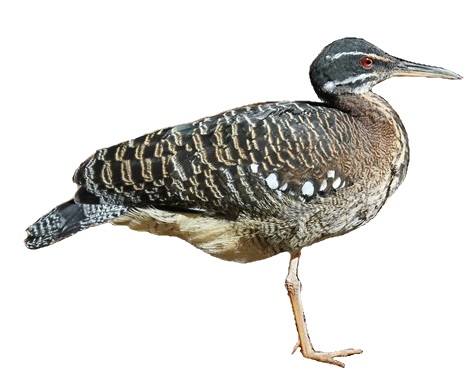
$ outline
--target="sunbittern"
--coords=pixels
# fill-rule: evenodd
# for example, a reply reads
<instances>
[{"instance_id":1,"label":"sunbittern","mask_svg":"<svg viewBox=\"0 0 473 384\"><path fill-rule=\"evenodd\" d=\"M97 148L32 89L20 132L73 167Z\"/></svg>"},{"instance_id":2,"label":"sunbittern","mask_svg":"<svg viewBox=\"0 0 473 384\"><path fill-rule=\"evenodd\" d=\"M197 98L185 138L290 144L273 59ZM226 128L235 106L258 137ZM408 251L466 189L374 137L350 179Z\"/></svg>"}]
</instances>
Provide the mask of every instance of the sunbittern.
<instances>
[{"instance_id":1,"label":"sunbittern","mask_svg":"<svg viewBox=\"0 0 473 384\"><path fill-rule=\"evenodd\" d=\"M323 102L274 102L260 103L234 109L190 123L164 129L98 151L79 166L72 179L79 186L74 198L58 206L27 229L26 246L31 249L44 247L89 227L109 222L156 234L177 236L218 258L246 263L267 258L282 252L290 252L290 261L286 284L294 315L299 338L295 348L300 347L303 356L318 361L345 366L334 358L361 353L357 348L328 353L315 351L309 339L300 296L301 285L297 273L301 249L316 242L352 231L372 219L404 180L409 160L408 138L401 120L390 104L370 90L375 84L394 76L418 76L462 79L459 75L441 68L413 63L391 56L365 40L345 37L326 46L310 66L310 79L315 91Z\"/></svg>"}]
</instances>

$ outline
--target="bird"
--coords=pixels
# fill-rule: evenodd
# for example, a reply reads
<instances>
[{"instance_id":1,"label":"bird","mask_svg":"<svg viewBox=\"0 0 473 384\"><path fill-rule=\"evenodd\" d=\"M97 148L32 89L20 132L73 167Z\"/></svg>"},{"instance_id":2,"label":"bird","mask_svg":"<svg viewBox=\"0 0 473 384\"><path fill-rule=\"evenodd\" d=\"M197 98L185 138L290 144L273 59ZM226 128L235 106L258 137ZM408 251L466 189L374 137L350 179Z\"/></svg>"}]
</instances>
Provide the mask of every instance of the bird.
<instances>
[{"instance_id":1,"label":"bird","mask_svg":"<svg viewBox=\"0 0 473 384\"><path fill-rule=\"evenodd\" d=\"M181 238L201 250L220 259L245 263L261 260L286 252L290 255L285 284L293 311L298 337L293 353L299 349L305 358L344 367L344 363L335 358L360 354L363 350L350 348L326 353L313 348L308 332L301 299L301 284L298 273L301 250L315 243L350 232L372 220L406 177L409 160L408 136L399 116L387 101L371 90L375 85L392 77L411 76L451 79L462 79L460 75L442 68L415 63L392 56L364 39L349 37L334 41L322 49L310 66L309 75L312 86L320 101L294 101L264 102L231 109L217 115L162 129L97 151L80 165L72 177L78 188L73 198L59 205L27 228L26 248L39 249L64 239L82 230L105 223L127 226L134 230Z\"/></svg>"}]
</instances>

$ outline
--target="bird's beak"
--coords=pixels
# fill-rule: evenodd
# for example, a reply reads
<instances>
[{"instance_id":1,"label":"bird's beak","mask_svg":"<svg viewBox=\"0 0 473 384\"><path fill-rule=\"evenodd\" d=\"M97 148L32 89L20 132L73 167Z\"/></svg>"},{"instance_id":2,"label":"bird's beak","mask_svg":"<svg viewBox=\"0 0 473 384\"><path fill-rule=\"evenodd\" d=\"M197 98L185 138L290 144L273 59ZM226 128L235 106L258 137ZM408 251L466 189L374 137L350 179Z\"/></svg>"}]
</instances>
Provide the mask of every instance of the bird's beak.
<instances>
[{"instance_id":1,"label":"bird's beak","mask_svg":"<svg viewBox=\"0 0 473 384\"><path fill-rule=\"evenodd\" d=\"M462 76L443 68L432 66L415 63L396 58L396 62L393 73L394 76L426 77L435 78L440 78L456 80L462 79Z\"/></svg>"}]
</instances>

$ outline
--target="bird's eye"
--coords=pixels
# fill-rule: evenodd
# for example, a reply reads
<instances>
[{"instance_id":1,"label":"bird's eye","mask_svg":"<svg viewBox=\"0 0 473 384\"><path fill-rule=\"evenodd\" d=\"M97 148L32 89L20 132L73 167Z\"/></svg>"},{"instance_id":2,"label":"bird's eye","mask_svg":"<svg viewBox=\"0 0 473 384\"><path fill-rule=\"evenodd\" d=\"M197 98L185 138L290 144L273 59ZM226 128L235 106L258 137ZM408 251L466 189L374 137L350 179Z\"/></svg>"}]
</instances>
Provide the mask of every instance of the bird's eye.
<instances>
[{"instance_id":1,"label":"bird's eye","mask_svg":"<svg viewBox=\"0 0 473 384\"><path fill-rule=\"evenodd\" d=\"M374 63L374 59L370 57L363 57L361 60L361 65L366 69L367 69L371 68Z\"/></svg>"}]
</instances>

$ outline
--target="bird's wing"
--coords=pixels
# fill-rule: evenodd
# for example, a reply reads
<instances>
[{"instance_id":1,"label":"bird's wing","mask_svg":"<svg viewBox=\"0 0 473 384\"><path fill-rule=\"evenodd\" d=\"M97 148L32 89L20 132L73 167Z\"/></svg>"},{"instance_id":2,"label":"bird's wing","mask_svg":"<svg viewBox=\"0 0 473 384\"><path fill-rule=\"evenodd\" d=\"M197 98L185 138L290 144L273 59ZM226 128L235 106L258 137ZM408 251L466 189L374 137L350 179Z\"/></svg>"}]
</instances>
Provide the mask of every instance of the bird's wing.
<instances>
[{"instance_id":1,"label":"bird's wing","mask_svg":"<svg viewBox=\"0 0 473 384\"><path fill-rule=\"evenodd\" d=\"M201 210L212 214L235 215L242 211L257 210L267 203L268 196L305 201L333 192L343 183L343 170L340 165L351 150L351 132L356 122L342 112L309 102L281 102L256 104L232 110L193 122L157 131L111 147L99 150L79 167L74 176L74 180L80 187L75 201L83 202L119 203L128 206L156 206L170 209Z\"/></svg>"}]
</instances>

